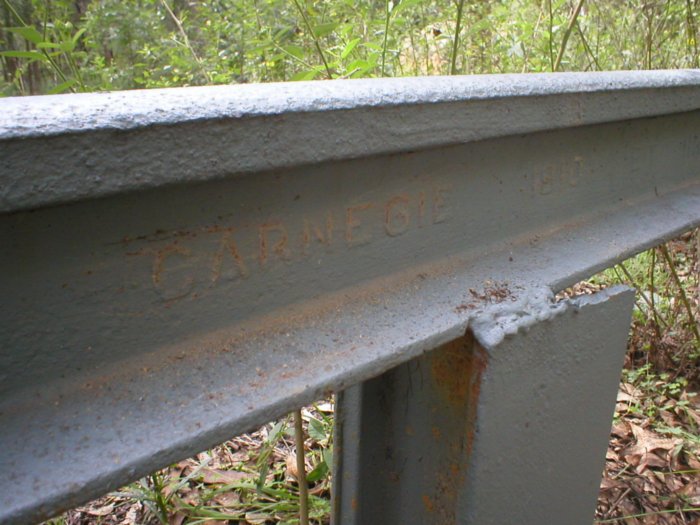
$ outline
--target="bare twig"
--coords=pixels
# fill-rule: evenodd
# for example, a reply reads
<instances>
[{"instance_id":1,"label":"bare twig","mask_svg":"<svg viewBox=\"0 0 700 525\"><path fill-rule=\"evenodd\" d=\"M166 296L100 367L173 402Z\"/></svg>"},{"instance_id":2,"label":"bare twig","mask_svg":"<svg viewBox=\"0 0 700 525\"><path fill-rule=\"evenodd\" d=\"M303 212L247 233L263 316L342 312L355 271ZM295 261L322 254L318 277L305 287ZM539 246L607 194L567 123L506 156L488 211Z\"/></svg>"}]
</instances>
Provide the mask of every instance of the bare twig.
<instances>
[{"instance_id":1,"label":"bare twig","mask_svg":"<svg viewBox=\"0 0 700 525\"><path fill-rule=\"evenodd\" d=\"M654 305L647 296L643 293L639 294L648 306L654 313L654 317L658 319L665 327L668 327L668 323L661 317L655 309ZM636 285L634 279L629 272L622 262L617 265L622 271L624 273L630 284ZM660 340L661 337L658 324L655 325L655 330ZM620 280L622 283L623 281L621 278Z\"/></svg>"},{"instance_id":2,"label":"bare twig","mask_svg":"<svg viewBox=\"0 0 700 525\"><path fill-rule=\"evenodd\" d=\"M695 68L700 67L700 55L698 52L698 41L697 43L698 35L697 26L693 12L693 7L690 0L686 0L686 25L688 37L688 47L692 57L692 63Z\"/></svg>"},{"instance_id":3,"label":"bare twig","mask_svg":"<svg viewBox=\"0 0 700 525\"><path fill-rule=\"evenodd\" d=\"M276 43L277 42L271 41L272 45L281 53L286 55L293 60L298 62L306 67L310 69L315 69L319 70L317 66L314 66L309 63L301 58L300 58L286 50L285 48Z\"/></svg>"},{"instance_id":4,"label":"bare twig","mask_svg":"<svg viewBox=\"0 0 700 525\"><path fill-rule=\"evenodd\" d=\"M66 76L58 65L53 59L45 48L43 48L39 51L41 51L47 61L55 72L61 79L65 83L67 80ZM20 23L23 26L28 27L28 25L21 16L9 2L8 0L3 0L6 6ZM71 86L70 90L74 92L75 91Z\"/></svg>"},{"instance_id":5,"label":"bare twig","mask_svg":"<svg viewBox=\"0 0 700 525\"><path fill-rule=\"evenodd\" d=\"M456 22L455 33L453 43L451 62L450 75L456 75L456 64L459 42L459 37L461 30L462 18L463 14L464 0L459 0L457 7L457 17Z\"/></svg>"},{"instance_id":6,"label":"bare twig","mask_svg":"<svg viewBox=\"0 0 700 525\"><path fill-rule=\"evenodd\" d=\"M293 0L295 5L301 16L305 25L311 36L318 53L325 68L328 79L332 79L333 77L332 72L326 59L317 37L306 15L305 9L303 9L298 0Z\"/></svg>"},{"instance_id":7,"label":"bare twig","mask_svg":"<svg viewBox=\"0 0 700 525\"><path fill-rule=\"evenodd\" d=\"M617 499L606 513L606 517L610 517L612 514L616 509L622 500L628 495L631 490L630 488L627 488Z\"/></svg>"},{"instance_id":8,"label":"bare twig","mask_svg":"<svg viewBox=\"0 0 700 525\"><path fill-rule=\"evenodd\" d=\"M646 19L646 24L645 45L646 49L645 58L645 69L651 69L652 56L653 36L654 38L653 23L654 14L652 4L645 4L643 7L643 12Z\"/></svg>"},{"instance_id":9,"label":"bare twig","mask_svg":"<svg viewBox=\"0 0 700 525\"><path fill-rule=\"evenodd\" d=\"M667 249L666 245L661 245L659 248L665 260L676 285L678 287L681 300L686 310L688 316L690 327L699 346L700 344L700 332L698 329L697 323L693 314L691 306L684 288L683 287Z\"/></svg>"},{"instance_id":10,"label":"bare twig","mask_svg":"<svg viewBox=\"0 0 700 525\"><path fill-rule=\"evenodd\" d=\"M564 34L560 48L555 62L553 67L553 71L558 71L571 34L580 12L583 6L585 0L579 0L571 15L567 28Z\"/></svg>"},{"instance_id":11,"label":"bare twig","mask_svg":"<svg viewBox=\"0 0 700 525\"><path fill-rule=\"evenodd\" d=\"M306 477L305 464L304 437L302 423L302 418L301 409L294 412L296 456L297 466L297 476L299 488L300 520L300 525L309 525L308 508L308 487Z\"/></svg>"},{"instance_id":12,"label":"bare twig","mask_svg":"<svg viewBox=\"0 0 700 525\"><path fill-rule=\"evenodd\" d=\"M652 312L654 316L655 325L659 326L659 319L656 308L654 294L655 296L655 284L654 280L655 276L656 258L656 251L652 249L651 254L651 261L649 273L650 283L649 288L650 296L649 298L652 309Z\"/></svg>"},{"instance_id":13,"label":"bare twig","mask_svg":"<svg viewBox=\"0 0 700 525\"><path fill-rule=\"evenodd\" d=\"M532 36L531 40L535 42L536 37L543 15L544 4L542 4L540 8L537 20L535 24L532 32ZM524 49L523 65L521 73L525 73L527 71L528 63L530 56L530 48L528 47ZM550 36L550 44L551 42L551 34Z\"/></svg>"},{"instance_id":14,"label":"bare twig","mask_svg":"<svg viewBox=\"0 0 700 525\"><path fill-rule=\"evenodd\" d=\"M550 62L552 71L555 71L554 65L553 44L553 17L552 0L547 0L548 9L549 13L549 28L548 26L549 31L548 35L549 35L548 41Z\"/></svg>"},{"instance_id":15,"label":"bare twig","mask_svg":"<svg viewBox=\"0 0 700 525\"><path fill-rule=\"evenodd\" d=\"M597 70L602 70L596 56L592 51L588 42L577 20L576 22L576 28L579 35L584 46L586 52L595 65Z\"/></svg>"},{"instance_id":16,"label":"bare twig","mask_svg":"<svg viewBox=\"0 0 700 525\"><path fill-rule=\"evenodd\" d=\"M178 29L183 39L186 48L187 47L208 83L211 83L211 78L201 59L197 54L192 46L181 22L172 10L166 0L160 0L161 3L166 10Z\"/></svg>"},{"instance_id":17,"label":"bare twig","mask_svg":"<svg viewBox=\"0 0 700 525\"><path fill-rule=\"evenodd\" d=\"M391 13L390 4L389 0L386 0L385 11L385 26L384 30L382 51L381 76L384 77L385 75L385 61L388 42L388 35L390 23Z\"/></svg>"}]
</instances>

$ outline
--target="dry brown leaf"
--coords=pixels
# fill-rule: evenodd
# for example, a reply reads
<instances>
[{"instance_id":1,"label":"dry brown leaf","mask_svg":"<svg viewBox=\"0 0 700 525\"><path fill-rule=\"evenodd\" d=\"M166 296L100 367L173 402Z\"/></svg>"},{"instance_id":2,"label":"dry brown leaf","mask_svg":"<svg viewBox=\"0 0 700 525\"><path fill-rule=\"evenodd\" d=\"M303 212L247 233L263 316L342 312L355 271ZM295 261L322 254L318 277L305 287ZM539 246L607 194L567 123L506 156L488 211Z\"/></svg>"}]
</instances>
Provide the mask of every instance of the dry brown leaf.
<instances>
[{"instance_id":1,"label":"dry brown leaf","mask_svg":"<svg viewBox=\"0 0 700 525\"><path fill-rule=\"evenodd\" d=\"M314 487L308 490L310 495L318 496L328 491L328 487L323 484L324 483L319 483Z\"/></svg>"},{"instance_id":2,"label":"dry brown leaf","mask_svg":"<svg viewBox=\"0 0 700 525\"><path fill-rule=\"evenodd\" d=\"M608 490L613 489L624 486L624 482L615 479L611 479L604 476L601 481L600 488L602 490Z\"/></svg>"},{"instance_id":3,"label":"dry brown leaf","mask_svg":"<svg viewBox=\"0 0 700 525\"><path fill-rule=\"evenodd\" d=\"M649 467L665 467L668 465L668 461L651 452L647 452L642 455L638 464L635 470L639 475L643 472Z\"/></svg>"},{"instance_id":4,"label":"dry brown leaf","mask_svg":"<svg viewBox=\"0 0 700 525\"><path fill-rule=\"evenodd\" d=\"M128 510L124 519L119 525L136 525L138 518L138 509L136 505L134 505Z\"/></svg>"},{"instance_id":5,"label":"dry brown leaf","mask_svg":"<svg viewBox=\"0 0 700 525\"><path fill-rule=\"evenodd\" d=\"M687 462L689 467L694 470L700 470L700 460L696 457L694 455L688 454Z\"/></svg>"},{"instance_id":6,"label":"dry brown leaf","mask_svg":"<svg viewBox=\"0 0 700 525\"><path fill-rule=\"evenodd\" d=\"M614 410L616 414L624 414L629 410L629 406L627 403L623 402L617 402Z\"/></svg>"},{"instance_id":7,"label":"dry brown leaf","mask_svg":"<svg viewBox=\"0 0 700 525\"><path fill-rule=\"evenodd\" d=\"M176 468L183 470L189 467L192 467L197 465L197 463L190 458L189 459L183 460L179 462L175 465L175 469Z\"/></svg>"},{"instance_id":8,"label":"dry brown leaf","mask_svg":"<svg viewBox=\"0 0 700 525\"><path fill-rule=\"evenodd\" d=\"M626 406L630 404L634 404L636 400L637 399L621 390L618 391L616 402L617 401L618 406L622 405Z\"/></svg>"},{"instance_id":9,"label":"dry brown leaf","mask_svg":"<svg viewBox=\"0 0 700 525\"><path fill-rule=\"evenodd\" d=\"M625 438L629 436L631 432L629 426L628 422L621 420L613 425L611 432L615 435L621 438Z\"/></svg>"},{"instance_id":10,"label":"dry brown leaf","mask_svg":"<svg viewBox=\"0 0 700 525\"><path fill-rule=\"evenodd\" d=\"M659 520L660 518L658 514L654 514L652 510L647 510L647 516L645 516L645 522L644 520L645 525L662 525L660 521Z\"/></svg>"},{"instance_id":11,"label":"dry brown leaf","mask_svg":"<svg viewBox=\"0 0 700 525\"><path fill-rule=\"evenodd\" d=\"M700 505L700 481L695 480L684 487L680 490L678 492L687 498L689 503L694 506Z\"/></svg>"},{"instance_id":12,"label":"dry brown leaf","mask_svg":"<svg viewBox=\"0 0 700 525\"><path fill-rule=\"evenodd\" d=\"M665 423L670 427L676 427L680 424L677 417L672 413L666 410L659 410L659 414Z\"/></svg>"},{"instance_id":13,"label":"dry brown leaf","mask_svg":"<svg viewBox=\"0 0 700 525\"><path fill-rule=\"evenodd\" d=\"M200 472L200 478L204 483L211 484L231 484L246 480L253 479L254 475L249 473L232 470L223 470L219 469L203 468Z\"/></svg>"},{"instance_id":14,"label":"dry brown leaf","mask_svg":"<svg viewBox=\"0 0 700 525\"><path fill-rule=\"evenodd\" d=\"M186 517L184 513L179 512L175 512L177 513L171 515L169 519L169 525L182 525Z\"/></svg>"},{"instance_id":15,"label":"dry brown leaf","mask_svg":"<svg viewBox=\"0 0 700 525\"><path fill-rule=\"evenodd\" d=\"M644 478L650 483L659 489L663 488L663 482L659 478L654 471L649 471L643 472L642 477Z\"/></svg>"},{"instance_id":16,"label":"dry brown leaf","mask_svg":"<svg viewBox=\"0 0 700 525\"><path fill-rule=\"evenodd\" d=\"M681 490L684 486L683 482L676 476L670 475L665 481L666 486L671 493L675 493Z\"/></svg>"},{"instance_id":17,"label":"dry brown leaf","mask_svg":"<svg viewBox=\"0 0 700 525\"><path fill-rule=\"evenodd\" d=\"M622 382L620 385L620 388L618 392L618 400L620 400L620 395L622 395L624 399L637 402L642 399L644 395L642 391L631 384Z\"/></svg>"},{"instance_id":18,"label":"dry brown leaf","mask_svg":"<svg viewBox=\"0 0 700 525\"><path fill-rule=\"evenodd\" d=\"M637 425L630 423L631 428L636 440L635 444L624 451L623 456L638 455L643 455L648 452L659 450L671 451L679 444L683 441L677 438L663 438L654 432L645 429Z\"/></svg>"},{"instance_id":19,"label":"dry brown leaf","mask_svg":"<svg viewBox=\"0 0 700 525\"><path fill-rule=\"evenodd\" d=\"M316 407L320 412L327 413L333 413L334 411L334 407L332 403L328 402L322 402L324 403L319 403Z\"/></svg>"},{"instance_id":20,"label":"dry brown leaf","mask_svg":"<svg viewBox=\"0 0 700 525\"><path fill-rule=\"evenodd\" d=\"M686 407L686 413L689 417L693 419L696 425L700 425L700 414L695 410L689 407Z\"/></svg>"},{"instance_id":21,"label":"dry brown leaf","mask_svg":"<svg viewBox=\"0 0 700 525\"><path fill-rule=\"evenodd\" d=\"M173 500L175 503L176 507L184 508L185 507L181 504L195 506L199 504L199 490L191 490L185 493L182 489L179 493L180 497Z\"/></svg>"},{"instance_id":22,"label":"dry brown leaf","mask_svg":"<svg viewBox=\"0 0 700 525\"><path fill-rule=\"evenodd\" d=\"M219 494L211 500L220 506L229 508L237 506L240 502L240 496L235 492L232 491Z\"/></svg>"},{"instance_id":23,"label":"dry brown leaf","mask_svg":"<svg viewBox=\"0 0 700 525\"><path fill-rule=\"evenodd\" d=\"M231 465L237 465L245 463L249 459L249 455L250 455L248 450L240 450L230 454L229 461Z\"/></svg>"},{"instance_id":24,"label":"dry brown leaf","mask_svg":"<svg viewBox=\"0 0 700 525\"><path fill-rule=\"evenodd\" d=\"M112 513L114 508L114 504L109 504L104 506L95 508L90 508L85 511L88 515L99 517L108 515Z\"/></svg>"},{"instance_id":25,"label":"dry brown leaf","mask_svg":"<svg viewBox=\"0 0 700 525\"><path fill-rule=\"evenodd\" d=\"M249 512L245 514L245 519L249 524L254 525L264 525L269 518L269 516L265 514L253 512Z\"/></svg>"},{"instance_id":26,"label":"dry brown leaf","mask_svg":"<svg viewBox=\"0 0 700 525\"><path fill-rule=\"evenodd\" d=\"M640 464L642 456L642 454L623 454L624 459L625 459L628 464L634 467L636 467Z\"/></svg>"},{"instance_id":27,"label":"dry brown leaf","mask_svg":"<svg viewBox=\"0 0 700 525\"><path fill-rule=\"evenodd\" d=\"M286 470L286 474L294 478L294 479L298 479L298 475L297 462L296 454L290 452L285 459Z\"/></svg>"}]
</instances>

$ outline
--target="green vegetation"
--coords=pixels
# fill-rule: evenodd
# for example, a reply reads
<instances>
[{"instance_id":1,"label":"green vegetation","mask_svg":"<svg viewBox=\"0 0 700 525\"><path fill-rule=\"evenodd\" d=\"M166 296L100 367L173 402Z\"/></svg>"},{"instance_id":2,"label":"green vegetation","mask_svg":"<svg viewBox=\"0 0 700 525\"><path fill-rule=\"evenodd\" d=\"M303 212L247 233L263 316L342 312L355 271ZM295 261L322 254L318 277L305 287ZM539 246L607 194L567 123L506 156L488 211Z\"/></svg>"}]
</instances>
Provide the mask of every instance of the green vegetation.
<instances>
[{"instance_id":1,"label":"green vegetation","mask_svg":"<svg viewBox=\"0 0 700 525\"><path fill-rule=\"evenodd\" d=\"M44 525L71 525L80 524L103 525L127 524L134 525L182 525L239 523L257 525L272 523L292 524L299 523L300 505L295 439L301 436L305 452L302 456L309 488L308 524L327 523L330 515L330 490L333 441L333 404L326 401L301 410L303 432L296 433L290 417L265 425L255 432L237 437L218 446L145 477L131 485L45 523Z\"/></svg>"},{"instance_id":2,"label":"green vegetation","mask_svg":"<svg viewBox=\"0 0 700 525\"><path fill-rule=\"evenodd\" d=\"M391 1L229 0L0 0L0 94L14 95L252 82L415 75L676 68L699 67L697 19L700 15L699 0L501 0L486 2L415 0Z\"/></svg>"},{"instance_id":3,"label":"green vegetation","mask_svg":"<svg viewBox=\"0 0 700 525\"><path fill-rule=\"evenodd\" d=\"M700 515L700 401L697 394L700 383L700 340L698 333L700 302L700 230L696 230L657 248L642 253L592 278L587 286L605 286L621 282L635 287L638 291L625 366L620 385L597 514L597 523L694 523Z\"/></svg>"}]
</instances>

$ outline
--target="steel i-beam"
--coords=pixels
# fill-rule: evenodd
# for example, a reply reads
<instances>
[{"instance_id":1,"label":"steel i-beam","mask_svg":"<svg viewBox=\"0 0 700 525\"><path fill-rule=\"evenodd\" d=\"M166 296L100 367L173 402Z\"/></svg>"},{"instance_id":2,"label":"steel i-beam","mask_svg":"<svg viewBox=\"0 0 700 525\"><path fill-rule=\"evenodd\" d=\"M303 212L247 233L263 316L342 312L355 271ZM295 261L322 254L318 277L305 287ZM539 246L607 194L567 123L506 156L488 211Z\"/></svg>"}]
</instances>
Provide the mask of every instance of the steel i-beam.
<instances>
[{"instance_id":1,"label":"steel i-beam","mask_svg":"<svg viewBox=\"0 0 700 525\"><path fill-rule=\"evenodd\" d=\"M284 414L310 401L368 380L464 335L489 298L487 291L505 286L516 294L545 286L555 291L700 222L700 71L606 73L365 80L214 87L0 99L0 456L0 523L23 525L39 521ZM476 295L483 304L467 308Z\"/></svg>"}]
</instances>

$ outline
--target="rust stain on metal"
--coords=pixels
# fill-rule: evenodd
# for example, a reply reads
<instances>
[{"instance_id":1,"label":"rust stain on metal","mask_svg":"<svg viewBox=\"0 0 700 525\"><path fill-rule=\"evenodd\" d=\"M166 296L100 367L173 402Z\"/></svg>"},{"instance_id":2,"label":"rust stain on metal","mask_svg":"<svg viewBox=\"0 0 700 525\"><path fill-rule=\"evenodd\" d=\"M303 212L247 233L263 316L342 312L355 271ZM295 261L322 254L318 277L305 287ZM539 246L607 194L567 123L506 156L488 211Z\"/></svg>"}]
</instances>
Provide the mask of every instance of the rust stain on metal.
<instances>
[{"instance_id":1,"label":"rust stain on metal","mask_svg":"<svg viewBox=\"0 0 700 525\"><path fill-rule=\"evenodd\" d=\"M508 300L515 301L516 297L506 282L486 281L481 292L470 287L468 291L472 299L457 306L453 310L457 313L461 313L475 309L486 304L496 304L504 302Z\"/></svg>"},{"instance_id":2,"label":"rust stain on metal","mask_svg":"<svg viewBox=\"0 0 700 525\"><path fill-rule=\"evenodd\" d=\"M474 336L468 331L468 335L471 339L471 358L470 367L471 371L470 382L470 393L467 414L467 439L466 448L467 456L471 455L477 422L477 416L478 404L483 373L488 365L488 353L474 340Z\"/></svg>"},{"instance_id":3,"label":"rust stain on metal","mask_svg":"<svg viewBox=\"0 0 700 525\"><path fill-rule=\"evenodd\" d=\"M431 363L431 376L433 387L438 395L436 400L441 403L440 410L447 408L452 415L450 421L431 427L432 438L443 443L442 448L445 452L439 467L435 469L435 492L431 496L432 523L446 525L455 524L458 499L466 480L466 476L473 444L477 420L477 410L483 373L488 364L488 354L476 341L472 333L468 331L464 337L447 344L434 353Z\"/></svg>"},{"instance_id":4,"label":"rust stain on metal","mask_svg":"<svg viewBox=\"0 0 700 525\"><path fill-rule=\"evenodd\" d=\"M443 395L449 406L460 411L466 403L472 404L478 402L479 386L482 373L487 364L487 357L484 351L475 343L473 336L469 331L463 339L456 340L444 346L442 351L437 353L432 362L432 376L438 389Z\"/></svg>"},{"instance_id":5,"label":"rust stain on metal","mask_svg":"<svg viewBox=\"0 0 700 525\"><path fill-rule=\"evenodd\" d=\"M336 203L324 210L311 212L299 210L295 213L284 213L273 210L253 220L249 217L219 216L208 224L192 225L186 229L158 230L149 234L123 237L106 245L121 245L124 257L130 259L131 273L143 275L138 287L152 288L161 295L162 306L166 308L178 301L204 298L218 287L235 286L247 279L257 277L281 264L307 264L315 254L349 250L378 240L383 237L397 238L412 230L438 225L450 217L450 187L438 185L416 190L385 194L370 201ZM150 266L150 280L146 276Z\"/></svg>"},{"instance_id":6,"label":"rust stain on metal","mask_svg":"<svg viewBox=\"0 0 700 525\"><path fill-rule=\"evenodd\" d=\"M433 262L365 282L362 287L352 290L343 290L329 294L320 299L316 299L278 309L272 312L246 319L245 326L232 329L226 327L203 334L196 339L164 345L156 352L134 355L120 362L120 368L104 367L79 374L75 377L60 383L61 396L83 395L88 392L91 397L102 397L110 393L112 387L133 380L135 370L149 369L149 374L163 374L169 369L184 369L191 366L222 366L219 358L222 354L244 357L249 344L277 335L285 335L327 322L341 313L361 312L366 305L391 301L394 296L409 288L418 289L431 279L453 274L465 265L465 260L451 260L437 263ZM192 255L180 243L172 242L164 247L143 247L136 255L155 256L156 264L150 268L150 278L159 286L163 280L161 263L167 264L166 259L172 257L187 257ZM236 393L232 389L229 395L242 395L261 389L263 383L278 380L284 381L302 376L308 372L308 361L285 363L272 377L254 380L252 385L245 383L239 385ZM376 342L368 338L349 346L337 346L332 357L334 364L363 347L373 347ZM229 233L230 228L211 228L220 233ZM177 232L176 237L186 237L188 232ZM125 239L124 243L129 243L135 239ZM49 401L36 400L41 404ZM160 236L166 232L155 232ZM113 398L119 402L121 396Z\"/></svg>"}]
</instances>

